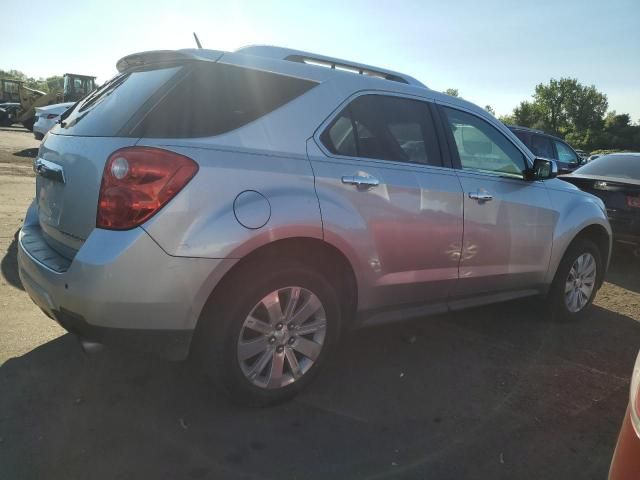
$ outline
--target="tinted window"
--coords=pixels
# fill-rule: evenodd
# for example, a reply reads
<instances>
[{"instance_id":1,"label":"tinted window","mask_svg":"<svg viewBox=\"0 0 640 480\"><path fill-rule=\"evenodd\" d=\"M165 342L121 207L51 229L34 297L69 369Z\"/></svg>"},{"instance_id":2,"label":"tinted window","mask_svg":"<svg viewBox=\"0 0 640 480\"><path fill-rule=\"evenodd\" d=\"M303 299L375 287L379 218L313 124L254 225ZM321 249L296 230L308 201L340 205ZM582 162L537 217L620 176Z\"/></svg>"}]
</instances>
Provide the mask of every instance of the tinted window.
<instances>
[{"instance_id":1,"label":"tinted window","mask_svg":"<svg viewBox=\"0 0 640 480\"><path fill-rule=\"evenodd\" d=\"M527 137L528 137L526 133L521 131L513 131L514 134L526 145L528 145L529 142Z\"/></svg>"},{"instance_id":2,"label":"tinted window","mask_svg":"<svg viewBox=\"0 0 640 480\"><path fill-rule=\"evenodd\" d=\"M440 166L441 162L430 113L427 105L423 102L394 97L375 95L363 95L354 100L334 121L322 135L322 142L332 153L349 156L426 164Z\"/></svg>"},{"instance_id":3,"label":"tinted window","mask_svg":"<svg viewBox=\"0 0 640 480\"><path fill-rule=\"evenodd\" d=\"M328 138L328 144L332 146L333 153L348 156L357 156L356 141L354 130L351 118L343 112L335 121L332 126L327 132Z\"/></svg>"},{"instance_id":4,"label":"tinted window","mask_svg":"<svg viewBox=\"0 0 640 480\"><path fill-rule=\"evenodd\" d=\"M193 67L134 130L135 136L152 137L196 137L217 135L231 131L247 124L269 113L303 94L318 83L312 81L239 67L214 63L200 62Z\"/></svg>"},{"instance_id":5,"label":"tinted window","mask_svg":"<svg viewBox=\"0 0 640 480\"><path fill-rule=\"evenodd\" d=\"M558 155L558 160L563 162L570 163L577 163L578 161L577 154L567 145L562 142L554 141Z\"/></svg>"},{"instance_id":6,"label":"tinted window","mask_svg":"<svg viewBox=\"0 0 640 480\"><path fill-rule=\"evenodd\" d=\"M530 150L537 156L549 159L554 159L555 157L552 143L550 139L546 137L533 134L531 138Z\"/></svg>"},{"instance_id":7,"label":"tinted window","mask_svg":"<svg viewBox=\"0 0 640 480\"><path fill-rule=\"evenodd\" d=\"M593 161L586 164L574 172L587 175L604 176L640 180L640 156L638 156L620 154L602 156Z\"/></svg>"},{"instance_id":8,"label":"tinted window","mask_svg":"<svg viewBox=\"0 0 640 480\"><path fill-rule=\"evenodd\" d=\"M306 92L317 84L310 81L233 66L207 62L197 62L190 64L166 68L136 71L120 75L79 103L63 121L61 133L77 135L102 136L159 137L169 138L211 136L231 131L259 118Z\"/></svg>"},{"instance_id":9,"label":"tinted window","mask_svg":"<svg viewBox=\"0 0 640 480\"><path fill-rule=\"evenodd\" d=\"M98 90L77 104L63 119L59 133L64 134L84 136L115 136L131 118L137 110L141 108L153 94L177 74L183 67L175 67L134 72L118 75Z\"/></svg>"},{"instance_id":10,"label":"tinted window","mask_svg":"<svg viewBox=\"0 0 640 480\"><path fill-rule=\"evenodd\" d=\"M444 108L449 126L453 135L462 167L466 169L485 171L521 177L526 164L523 154L503 135L495 128L488 123L476 116L450 108Z\"/></svg>"}]
</instances>

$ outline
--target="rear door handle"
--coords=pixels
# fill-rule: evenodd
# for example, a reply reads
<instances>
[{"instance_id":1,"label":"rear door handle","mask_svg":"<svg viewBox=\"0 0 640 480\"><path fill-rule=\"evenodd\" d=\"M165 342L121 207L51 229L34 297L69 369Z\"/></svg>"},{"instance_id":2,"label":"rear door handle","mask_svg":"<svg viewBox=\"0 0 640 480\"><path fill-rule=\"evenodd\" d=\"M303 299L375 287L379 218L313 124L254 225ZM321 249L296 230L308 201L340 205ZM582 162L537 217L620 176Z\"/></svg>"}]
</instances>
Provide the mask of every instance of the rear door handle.
<instances>
[{"instance_id":1,"label":"rear door handle","mask_svg":"<svg viewBox=\"0 0 640 480\"><path fill-rule=\"evenodd\" d=\"M378 179L371 176L352 175L350 176L342 176L342 183L354 185L358 187L358 189L367 189L378 186L380 183Z\"/></svg>"},{"instance_id":2,"label":"rear door handle","mask_svg":"<svg viewBox=\"0 0 640 480\"><path fill-rule=\"evenodd\" d=\"M478 190L477 192L469 192L468 196L469 196L470 199L473 199L478 201L478 203L483 203L489 201L493 199L493 196L487 192L482 190Z\"/></svg>"}]
</instances>

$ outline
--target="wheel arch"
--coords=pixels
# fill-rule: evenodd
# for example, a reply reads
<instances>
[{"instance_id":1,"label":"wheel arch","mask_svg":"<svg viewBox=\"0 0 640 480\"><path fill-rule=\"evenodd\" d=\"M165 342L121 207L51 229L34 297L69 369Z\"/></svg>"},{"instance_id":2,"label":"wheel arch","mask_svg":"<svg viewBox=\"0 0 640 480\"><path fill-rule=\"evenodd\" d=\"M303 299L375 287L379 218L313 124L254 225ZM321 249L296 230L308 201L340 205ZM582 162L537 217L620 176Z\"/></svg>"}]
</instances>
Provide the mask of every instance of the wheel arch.
<instances>
[{"instance_id":1,"label":"wheel arch","mask_svg":"<svg viewBox=\"0 0 640 480\"><path fill-rule=\"evenodd\" d=\"M280 262L284 259L307 266L319 271L329 279L336 287L336 292L339 296L344 326L349 326L354 322L358 301L358 286L354 270L346 255L332 244L316 238L306 237L293 237L279 240L259 246L245 255L229 269L210 293L207 304L214 302L223 295L227 294L230 286L235 280L249 271L258 270L266 268L273 262ZM197 321L196 332L202 327L202 312ZM202 309L203 313L208 310L206 306Z\"/></svg>"},{"instance_id":2,"label":"wheel arch","mask_svg":"<svg viewBox=\"0 0 640 480\"><path fill-rule=\"evenodd\" d=\"M555 278L559 266L566 253L577 240L584 239L591 241L597 246L601 254L604 265L604 271L598 277L598 288L602 285L606 272L608 268L611 251L611 236L610 231L603 225L599 223L592 223L584 226L567 242L552 271L553 275L551 278Z\"/></svg>"}]
</instances>

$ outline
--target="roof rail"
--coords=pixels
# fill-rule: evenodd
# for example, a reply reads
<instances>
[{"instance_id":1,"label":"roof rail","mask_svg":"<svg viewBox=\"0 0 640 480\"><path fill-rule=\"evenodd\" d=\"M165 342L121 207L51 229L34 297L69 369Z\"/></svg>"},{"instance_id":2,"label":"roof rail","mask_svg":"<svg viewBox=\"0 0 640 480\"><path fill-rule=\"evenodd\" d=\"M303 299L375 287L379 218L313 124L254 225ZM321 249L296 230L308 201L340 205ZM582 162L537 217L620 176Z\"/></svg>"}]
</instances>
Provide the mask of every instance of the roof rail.
<instances>
[{"instance_id":1,"label":"roof rail","mask_svg":"<svg viewBox=\"0 0 640 480\"><path fill-rule=\"evenodd\" d=\"M277 59L325 67L337 70L344 71L367 76L371 76L415 86L426 87L424 84L412 77L401 73L354 62L297 50L271 46L256 45L254 46L249 46L238 49L236 53Z\"/></svg>"}]
</instances>

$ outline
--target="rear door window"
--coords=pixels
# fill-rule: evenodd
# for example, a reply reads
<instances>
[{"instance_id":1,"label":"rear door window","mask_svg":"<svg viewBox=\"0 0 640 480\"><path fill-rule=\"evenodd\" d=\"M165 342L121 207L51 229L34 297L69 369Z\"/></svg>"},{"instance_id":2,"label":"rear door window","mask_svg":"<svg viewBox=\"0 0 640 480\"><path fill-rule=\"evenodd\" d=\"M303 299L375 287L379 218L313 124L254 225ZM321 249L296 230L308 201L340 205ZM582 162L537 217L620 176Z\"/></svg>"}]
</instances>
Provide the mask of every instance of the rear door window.
<instances>
[{"instance_id":1,"label":"rear door window","mask_svg":"<svg viewBox=\"0 0 640 480\"><path fill-rule=\"evenodd\" d=\"M231 131L247 124L271 112L296 98L315 86L316 82L278 74L211 62L192 62L176 66L135 71L119 75L82 101L64 119L59 133L84 136L112 136L166 138L186 138L214 136Z\"/></svg>"},{"instance_id":2,"label":"rear door window","mask_svg":"<svg viewBox=\"0 0 640 480\"><path fill-rule=\"evenodd\" d=\"M549 138L538 135L533 134L531 137L531 142L530 149L536 156L545 158L550 159L554 159L555 155L554 154L552 142Z\"/></svg>"},{"instance_id":3,"label":"rear door window","mask_svg":"<svg viewBox=\"0 0 640 480\"><path fill-rule=\"evenodd\" d=\"M340 155L442 166L436 137L428 105L424 102L398 97L375 95L362 95L354 100L331 124L320 137L328 151Z\"/></svg>"}]
</instances>

